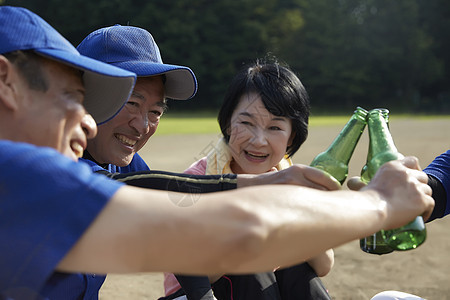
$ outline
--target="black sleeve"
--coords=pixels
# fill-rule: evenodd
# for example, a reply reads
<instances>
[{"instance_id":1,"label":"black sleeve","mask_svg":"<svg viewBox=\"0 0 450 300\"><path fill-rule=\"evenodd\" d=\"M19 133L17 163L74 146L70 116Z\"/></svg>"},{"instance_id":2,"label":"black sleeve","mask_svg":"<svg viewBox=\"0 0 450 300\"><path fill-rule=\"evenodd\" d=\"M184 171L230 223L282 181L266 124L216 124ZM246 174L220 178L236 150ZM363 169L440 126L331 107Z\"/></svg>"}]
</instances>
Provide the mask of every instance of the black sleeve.
<instances>
[{"instance_id":1,"label":"black sleeve","mask_svg":"<svg viewBox=\"0 0 450 300\"><path fill-rule=\"evenodd\" d=\"M446 192L440 181L431 175L428 174L428 184L432 189L432 196L435 201L435 206L430 218L426 221L429 222L437 218L442 218L444 215L446 210L446 206L447 200Z\"/></svg>"},{"instance_id":2,"label":"black sleeve","mask_svg":"<svg viewBox=\"0 0 450 300\"><path fill-rule=\"evenodd\" d=\"M210 300L215 299L213 293L211 285L208 277L204 276L194 276L180 275L174 274L183 289L188 300Z\"/></svg>"},{"instance_id":3,"label":"black sleeve","mask_svg":"<svg viewBox=\"0 0 450 300\"><path fill-rule=\"evenodd\" d=\"M188 193L193 193L197 194L229 190L237 188L237 175L233 174L213 175L197 175L177 173L161 171L154 171L147 171L119 174L121 173L110 173L106 171L99 171L96 173L102 173L110 178L124 183L128 185L139 187Z\"/></svg>"}]
</instances>

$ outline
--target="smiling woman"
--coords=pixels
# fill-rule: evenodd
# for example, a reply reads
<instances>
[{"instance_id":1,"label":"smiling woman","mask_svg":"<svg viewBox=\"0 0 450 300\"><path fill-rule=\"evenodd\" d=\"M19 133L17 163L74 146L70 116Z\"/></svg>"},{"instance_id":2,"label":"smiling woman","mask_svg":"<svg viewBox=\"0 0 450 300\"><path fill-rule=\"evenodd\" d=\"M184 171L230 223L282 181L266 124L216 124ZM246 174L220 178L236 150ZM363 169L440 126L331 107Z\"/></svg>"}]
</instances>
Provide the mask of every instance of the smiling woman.
<instances>
[{"instance_id":1,"label":"smiling woman","mask_svg":"<svg viewBox=\"0 0 450 300\"><path fill-rule=\"evenodd\" d=\"M299 78L289 69L276 63L258 63L241 70L231 82L218 116L222 137L206 156L193 163L185 172L189 174L206 175L234 173L239 174L258 174L286 169L292 165L291 158L303 143L308 135L309 101L308 95ZM288 298L294 294L296 298L310 299L313 293L315 299L330 299L317 274L324 276L330 271L334 261L333 250L329 249L304 263L289 268L268 272L243 276L220 275L209 278L213 284L210 288L218 299L229 299L231 294L236 298L266 299L264 300ZM168 296L180 288L173 274L166 273L165 278L165 291ZM187 128L180 123L176 128ZM206 288L202 286L196 290L202 290Z\"/></svg>"},{"instance_id":2,"label":"smiling woman","mask_svg":"<svg viewBox=\"0 0 450 300\"><path fill-rule=\"evenodd\" d=\"M292 130L292 123L289 118L281 116L275 116L267 110L259 95L253 92L242 95L238 104L231 117L228 145L233 157L230 163L230 168L234 173L251 174L257 174L275 170L279 162L282 161L288 147L292 145L292 141L295 135Z\"/></svg>"}]
</instances>

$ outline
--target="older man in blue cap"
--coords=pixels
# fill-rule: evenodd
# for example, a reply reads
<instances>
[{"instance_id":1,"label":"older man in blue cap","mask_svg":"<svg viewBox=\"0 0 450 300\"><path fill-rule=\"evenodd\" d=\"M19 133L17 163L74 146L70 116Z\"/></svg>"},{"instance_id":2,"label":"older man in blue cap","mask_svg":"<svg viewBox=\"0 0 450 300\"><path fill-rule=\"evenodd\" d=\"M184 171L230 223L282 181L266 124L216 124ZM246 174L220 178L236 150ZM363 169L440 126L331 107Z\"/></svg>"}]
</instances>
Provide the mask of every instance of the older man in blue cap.
<instances>
[{"instance_id":1,"label":"older man in blue cap","mask_svg":"<svg viewBox=\"0 0 450 300\"><path fill-rule=\"evenodd\" d=\"M163 63L159 49L153 37L147 30L138 27L117 25L99 29L91 33L76 48L84 55L130 71L136 73L138 77L135 87L130 98L123 108L114 118L99 126L97 136L89 141L84 161L90 164L96 172L102 168L110 172L124 173L128 172L148 170L147 165L137 153L155 132L166 107L166 99L183 100L192 98L197 90L197 83L194 73L187 67L168 64Z\"/></svg>"},{"instance_id":2,"label":"older man in blue cap","mask_svg":"<svg viewBox=\"0 0 450 300\"><path fill-rule=\"evenodd\" d=\"M81 182L60 175L62 169L67 168L82 156L88 139L94 137L97 131L96 123L101 124L116 114L123 106L132 91L136 78L135 74L82 55L63 37L43 19L26 9L18 7L0 6L0 142L3 150L1 168L9 176L1 180L0 198L1 235L3 239L0 243L0 299L34 299L39 290L61 260L69 251L103 207L101 198L106 202L112 196L112 189L106 188L96 196L97 204L87 197L80 197L79 188ZM47 178L58 177L58 184L45 185L41 177L31 176L33 169L48 170ZM81 217L74 223L75 215L68 203L76 204L83 212ZM91 183L99 187L108 182L99 177ZM43 152L53 157L49 160L39 155ZM54 150L71 159L64 158Z\"/></svg>"},{"instance_id":3,"label":"older man in blue cap","mask_svg":"<svg viewBox=\"0 0 450 300\"><path fill-rule=\"evenodd\" d=\"M84 55L133 72L138 76L136 84L130 98L121 111L112 119L98 127L98 133L96 137L88 141L87 150L81 160L89 164L94 171L107 171L111 173L126 173L149 170L149 168L137 152L142 148L156 131L160 120L166 108L166 99L179 100L191 99L197 91L197 82L193 71L187 67L163 63L159 48L150 32L140 27L115 25L99 29L91 33L78 45L77 50ZM176 275L190 299L213 299L208 277L188 277ZM72 275L85 279L87 293L93 292L100 287L104 280L105 276L93 276L85 274Z\"/></svg>"}]
</instances>

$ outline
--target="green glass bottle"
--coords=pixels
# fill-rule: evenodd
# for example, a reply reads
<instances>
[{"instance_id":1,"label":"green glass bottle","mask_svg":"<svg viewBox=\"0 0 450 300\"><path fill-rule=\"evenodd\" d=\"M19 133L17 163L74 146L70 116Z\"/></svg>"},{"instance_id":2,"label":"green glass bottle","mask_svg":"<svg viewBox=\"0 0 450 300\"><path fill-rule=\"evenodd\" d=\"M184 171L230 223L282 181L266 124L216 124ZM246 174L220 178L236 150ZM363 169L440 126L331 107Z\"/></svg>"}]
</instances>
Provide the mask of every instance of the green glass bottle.
<instances>
[{"instance_id":1,"label":"green glass bottle","mask_svg":"<svg viewBox=\"0 0 450 300\"><path fill-rule=\"evenodd\" d=\"M367 111L361 107L357 107L352 116L332 143L325 151L317 155L313 160L310 165L326 172L336 179L342 185L348 174L348 164L356 146L366 125L366 121Z\"/></svg>"},{"instance_id":2,"label":"green glass bottle","mask_svg":"<svg viewBox=\"0 0 450 300\"><path fill-rule=\"evenodd\" d=\"M372 254L376 254L381 255L390 253L394 251L391 247L386 244L383 236L381 231L380 231L370 236L360 239L360 249L365 252ZM366 163L361 171L361 180L367 184L371 179L371 175L370 177L367 170L368 169L368 165L372 158L372 152L374 147L373 143L374 139L370 138L369 141L369 146ZM387 128L390 124L388 123L389 117L389 110L382 108L377 108L369 111L367 119L369 123L369 119L371 115L375 115L378 119L378 115L381 114L385 120ZM369 136L370 134L370 128L369 130Z\"/></svg>"},{"instance_id":3,"label":"green glass bottle","mask_svg":"<svg viewBox=\"0 0 450 300\"><path fill-rule=\"evenodd\" d=\"M373 110L368 113L367 125L368 124L370 143L370 148L369 152L371 156L370 160L367 164L367 169L362 180L368 182L375 174L379 167L390 160L399 159L404 156L398 152L388 128L385 117L383 115L383 111L379 110ZM414 249L424 242L426 238L426 229L422 217L418 216L410 223L400 228L386 231L381 230L377 235L381 234L387 246L394 250L401 250L399 251Z\"/></svg>"},{"instance_id":4,"label":"green glass bottle","mask_svg":"<svg viewBox=\"0 0 450 300\"><path fill-rule=\"evenodd\" d=\"M368 177L368 174L366 174L367 170L367 163L371 160L372 156L372 148L370 144L369 146L366 163L363 167L361 171L361 179L366 183L370 182L370 178L366 178ZM376 108L369 111L368 114L367 119L371 112L374 113L376 112L374 111L379 111L384 118L386 123L387 128L389 129L389 110L385 108ZM369 139L369 143L371 142Z\"/></svg>"}]
</instances>

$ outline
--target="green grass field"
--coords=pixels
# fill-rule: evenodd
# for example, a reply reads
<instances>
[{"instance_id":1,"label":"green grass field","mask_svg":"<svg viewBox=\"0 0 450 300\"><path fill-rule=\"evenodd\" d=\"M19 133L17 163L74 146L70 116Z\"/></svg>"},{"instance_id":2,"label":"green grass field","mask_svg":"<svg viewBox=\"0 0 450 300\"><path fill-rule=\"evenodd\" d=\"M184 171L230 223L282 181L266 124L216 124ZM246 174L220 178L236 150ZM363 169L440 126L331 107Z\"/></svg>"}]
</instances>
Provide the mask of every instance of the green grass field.
<instances>
[{"instance_id":1,"label":"green grass field","mask_svg":"<svg viewBox=\"0 0 450 300\"><path fill-rule=\"evenodd\" d=\"M215 115L207 116L202 115L198 117L194 116L173 115L167 114L169 115L164 115L158 128L156 135L183 134L198 134L219 133L220 129ZM346 116L314 116L310 117L310 127L321 126L328 126L343 125L347 122L351 115ZM432 118L442 118L449 119L450 116L413 115L395 115L390 117L392 121L392 118L413 118L416 120L426 120Z\"/></svg>"}]
</instances>

